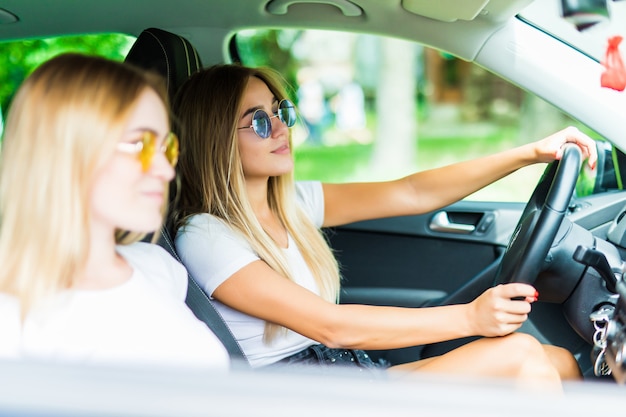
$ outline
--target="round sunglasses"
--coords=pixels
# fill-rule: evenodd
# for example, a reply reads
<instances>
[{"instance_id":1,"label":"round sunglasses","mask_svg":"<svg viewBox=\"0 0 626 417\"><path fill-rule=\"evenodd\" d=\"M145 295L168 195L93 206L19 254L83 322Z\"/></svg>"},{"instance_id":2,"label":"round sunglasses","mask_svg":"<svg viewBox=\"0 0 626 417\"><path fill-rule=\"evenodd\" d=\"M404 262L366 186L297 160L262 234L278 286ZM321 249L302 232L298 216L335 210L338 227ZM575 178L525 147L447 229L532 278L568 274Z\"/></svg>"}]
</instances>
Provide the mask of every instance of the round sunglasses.
<instances>
[{"instance_id":1,"label":"round sunglasses","mask_svg":"<svg viewBox=\"0 0 626 417\"><path fill-rule=\"evenodd\" d=\"M252 116L252 120L251 125L238 128L239 129L243 129L252 128L256 135L263 139L269 138L272 133L272 119L277 117L288 127L292 127L296 121L296 111L295 107L291 101L283 98L278 104L275 114L271 116L265 111L261 109L255 110Z\"/></svg>"},{"instance_id":2,"label":"round sunglasses","mask_svg":"<svg viewBox=\"0 0 626 417\"><path fill-rule=\"evenodd\" d=\"M143 171L147 172L151 165L153 158L157 151L162 152L172 167L175 167L178 160L179 152L179 141L176 135L172 132L168 133L162 144L158 146L158 139L155 133L147 131L142 134L141 140L133 143L125 142L121 142L117 144L117 150L122 152L136 155L142 166Z\"/></svg>"}]
</instances>

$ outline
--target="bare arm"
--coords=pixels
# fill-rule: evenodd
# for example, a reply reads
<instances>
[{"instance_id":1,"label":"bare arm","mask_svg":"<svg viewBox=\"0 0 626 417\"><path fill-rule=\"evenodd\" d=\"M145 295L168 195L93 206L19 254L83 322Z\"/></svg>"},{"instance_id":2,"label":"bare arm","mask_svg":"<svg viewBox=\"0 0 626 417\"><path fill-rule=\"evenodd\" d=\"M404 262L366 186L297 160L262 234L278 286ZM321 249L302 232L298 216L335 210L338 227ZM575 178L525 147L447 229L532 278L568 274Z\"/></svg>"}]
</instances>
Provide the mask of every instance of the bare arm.
<instances>
[{"instance_id":1,"label":"bare arm","mask_svg":"<svg viewBox=\"0 0 626 417\"><path fill-rule=\"evenodd\" d=\"M325 214L324 226L333 226L366 219L426 213L453 203L527 165L560 159L562 152L562 145L567 142L577 143L590 166L594 167L597 159L596 149L593 140L571 126L539 141L484 157L417 173L394 181L370 183L324 184Z\"/></svg>"},{"instance_id":2,"label":"bare arm","mask_svg":"<svg viewBox=\"0 0 626 417\"><path fill-rule=\"evenodd\" d=\"M427 308L408 308L355 305L338 305L328 302L311 292L279 275L262 261L256 261L241 269L229 278L214 291L213 296L221 302L239 311L289 328L305 336L331 347L374 349L389 349L430 343L473 335L495 336L508 334L516 330L527 317L535 292L534 288L525 284L507 284L490 289L469 304ZM526 297L526 301L512 301L511 297Z\"/></svg>"}]
</instances>

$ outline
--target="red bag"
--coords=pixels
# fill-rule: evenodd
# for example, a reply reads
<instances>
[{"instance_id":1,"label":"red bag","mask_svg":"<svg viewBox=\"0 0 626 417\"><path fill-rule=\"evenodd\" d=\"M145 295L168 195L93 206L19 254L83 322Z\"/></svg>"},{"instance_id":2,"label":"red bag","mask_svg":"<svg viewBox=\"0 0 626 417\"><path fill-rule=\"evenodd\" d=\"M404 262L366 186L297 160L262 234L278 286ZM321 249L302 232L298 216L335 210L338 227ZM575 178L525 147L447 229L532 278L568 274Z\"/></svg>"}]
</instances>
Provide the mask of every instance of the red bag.
<instances>
[{"instance_id":1,"label":"red bag","mask_svg":"<svg viewBox=\"0 0 626 417\"><path fill-rule=\"evenodd\" d=\"M605 56L605 60L601 63L606 69L601 76L601 86L613 89L619 91L623 91L626 87L626 68L619 52L619 45L623 39L622 36L614 36L610 38L609 37L607 50Z\"/></svg>"}]
</instances>

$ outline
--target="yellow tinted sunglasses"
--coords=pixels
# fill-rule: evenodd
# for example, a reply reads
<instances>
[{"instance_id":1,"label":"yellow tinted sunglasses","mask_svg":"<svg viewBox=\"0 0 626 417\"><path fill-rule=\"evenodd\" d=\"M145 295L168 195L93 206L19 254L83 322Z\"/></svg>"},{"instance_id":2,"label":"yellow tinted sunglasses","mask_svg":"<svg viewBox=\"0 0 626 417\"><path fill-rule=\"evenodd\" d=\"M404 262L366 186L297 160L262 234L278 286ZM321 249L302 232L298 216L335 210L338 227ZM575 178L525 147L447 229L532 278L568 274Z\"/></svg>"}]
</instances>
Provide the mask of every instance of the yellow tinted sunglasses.
<instances>
[{"instance_id":1,"label":"yellow tinted sunglasses","mask_svg":"<svg viewBox=\"0 0 626 417\"><path fill-rule=\"evenodd\" d=\"M151 165L153 158L157 151L163 153L172 167L175 167L178 160L179 152L179 142L177 137L173 132L168 133L160 147L157 145L158 139L156 135L152 132L147 131L143 133L141 140L133 143L121 142L117 144L117 150L125 153L136 154L138 159L141 163L143 171L147 172Z\"/></svg>"}]
</instances>

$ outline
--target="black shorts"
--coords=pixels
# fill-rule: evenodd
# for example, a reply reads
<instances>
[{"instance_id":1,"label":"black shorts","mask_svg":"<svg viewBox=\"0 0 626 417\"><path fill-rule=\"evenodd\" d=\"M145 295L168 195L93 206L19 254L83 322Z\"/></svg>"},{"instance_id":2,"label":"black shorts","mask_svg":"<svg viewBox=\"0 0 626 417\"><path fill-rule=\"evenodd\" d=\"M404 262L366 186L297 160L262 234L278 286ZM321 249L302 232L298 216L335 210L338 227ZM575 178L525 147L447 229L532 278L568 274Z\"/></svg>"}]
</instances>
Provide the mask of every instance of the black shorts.
<instances>
[{"instance_id":1,"label":"black shorts","mask_svg":"<svg viewBox=\"0 0 626 417\"><path fill-rule=\"evenodd\" d=\"M341 367L345 367L357 369L360 371L374 374L381 378L386 375L385 369L389 367L389 363L383 360L377 362L373 361L369 355L362 350L331 348L321 344L317 344L309 347L295 354L281 360L273 364L267 365L264 369L283 369L291 367L301 367L311 366L325 368L330 371L330 368Z\"/></svg>"}]
</instances>

